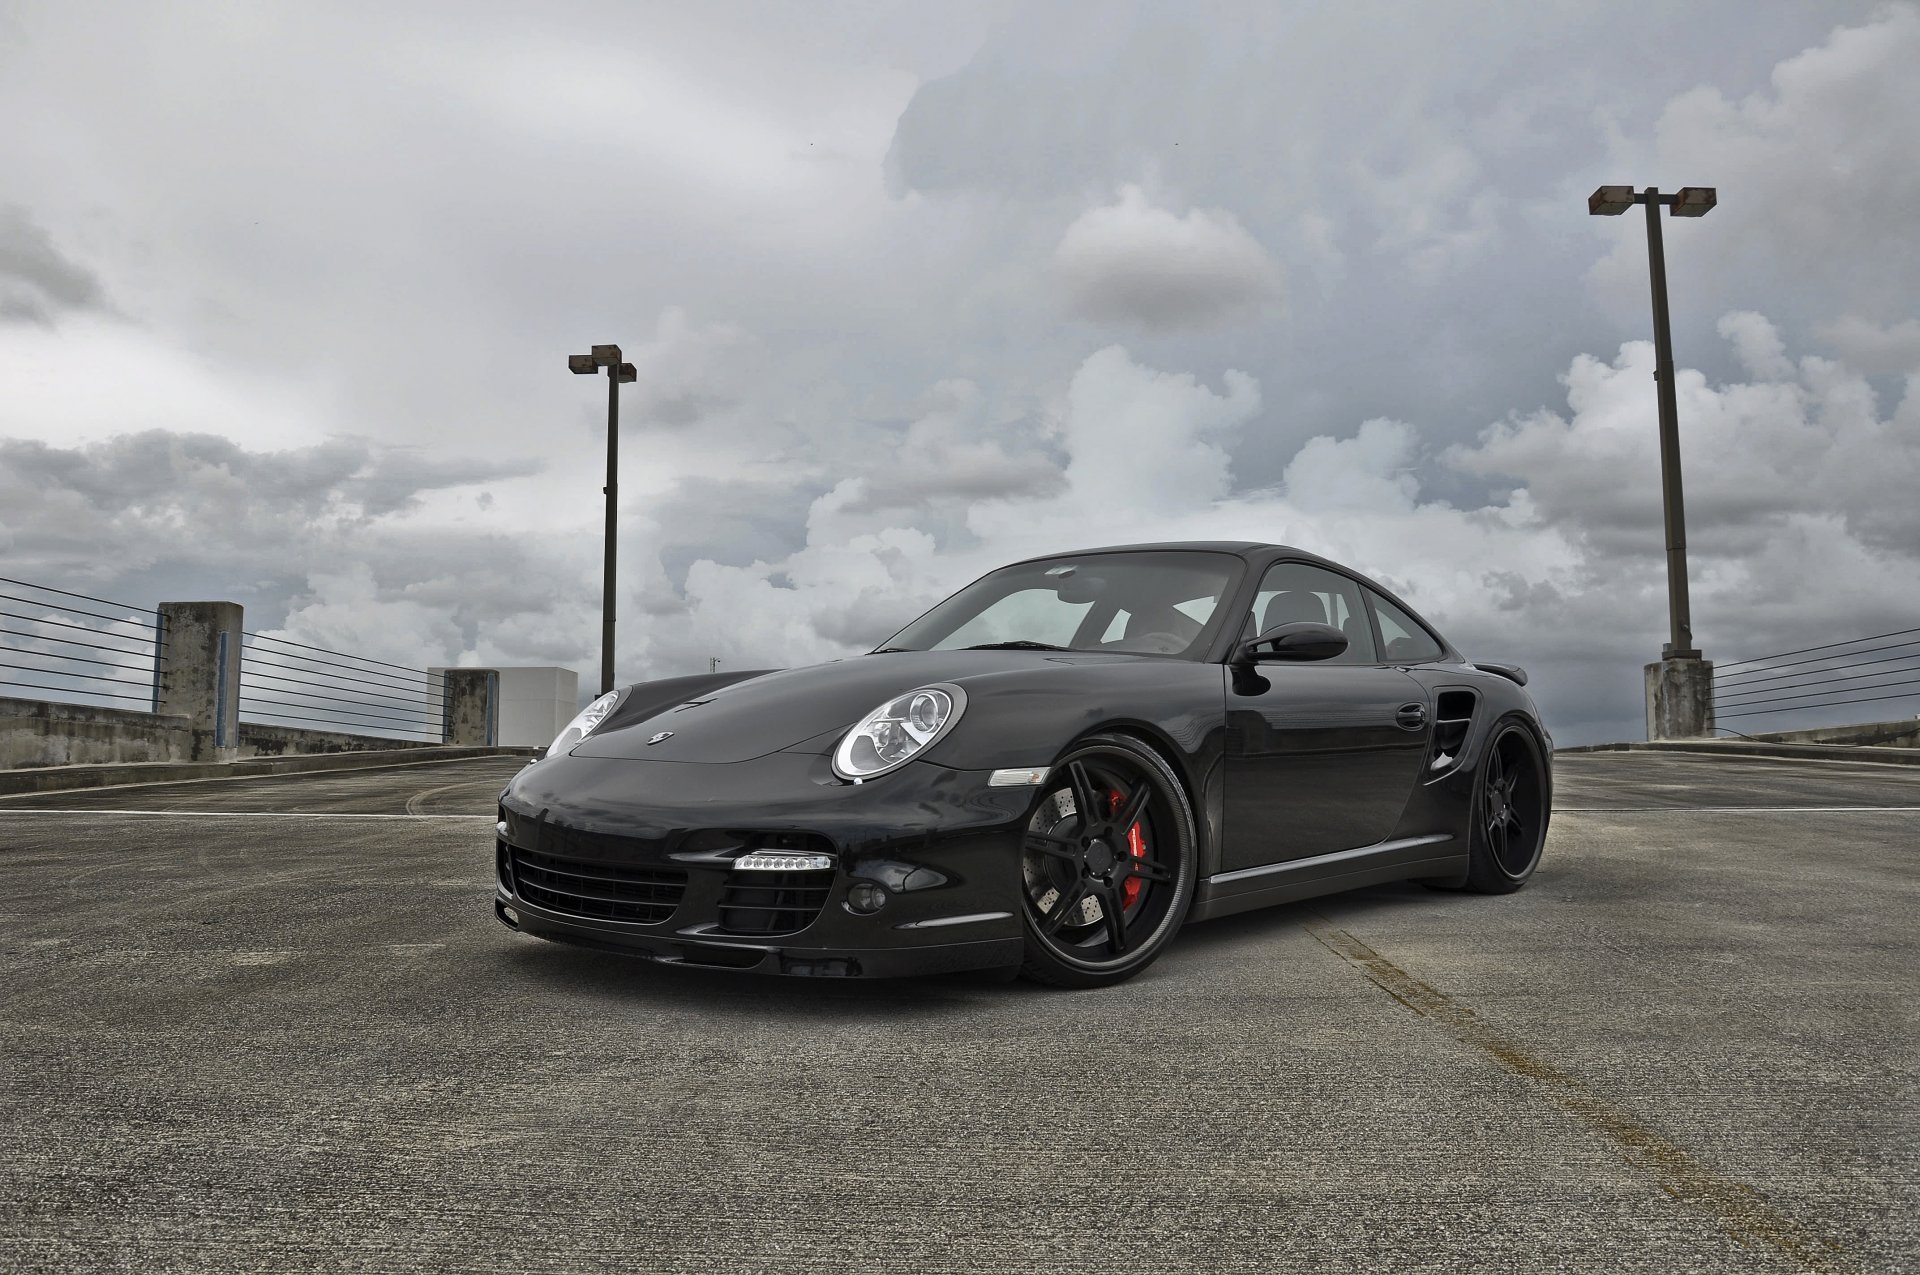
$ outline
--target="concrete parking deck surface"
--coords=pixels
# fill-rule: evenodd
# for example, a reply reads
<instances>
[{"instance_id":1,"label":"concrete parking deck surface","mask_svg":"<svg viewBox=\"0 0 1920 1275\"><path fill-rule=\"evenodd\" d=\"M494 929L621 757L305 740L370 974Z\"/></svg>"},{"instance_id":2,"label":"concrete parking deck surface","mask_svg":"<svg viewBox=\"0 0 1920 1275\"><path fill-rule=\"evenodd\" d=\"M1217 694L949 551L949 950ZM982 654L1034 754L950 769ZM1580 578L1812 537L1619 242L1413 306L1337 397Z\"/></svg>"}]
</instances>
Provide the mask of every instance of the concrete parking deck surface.
<instances>
[{"instance_id":1,"label":"concrete parking deck surface","mask_svg":"<svg viewBox=\"0 0 1920 1275\"><path fill-rule=\"evenodd\" d=\"M516 759L1 799L0 1270L755 1271L1880 1271L1920 1265L1920 942L1920 773L1902 768L1640 754L1564 756L1545 865L1527 891L1500 899L1387 887L1192 927L1146 976L1113 990L1063 993L963 976L900 984L770 980L662 968L511 935L491 917L491 800Z\"/></svg>"}]
</instances>

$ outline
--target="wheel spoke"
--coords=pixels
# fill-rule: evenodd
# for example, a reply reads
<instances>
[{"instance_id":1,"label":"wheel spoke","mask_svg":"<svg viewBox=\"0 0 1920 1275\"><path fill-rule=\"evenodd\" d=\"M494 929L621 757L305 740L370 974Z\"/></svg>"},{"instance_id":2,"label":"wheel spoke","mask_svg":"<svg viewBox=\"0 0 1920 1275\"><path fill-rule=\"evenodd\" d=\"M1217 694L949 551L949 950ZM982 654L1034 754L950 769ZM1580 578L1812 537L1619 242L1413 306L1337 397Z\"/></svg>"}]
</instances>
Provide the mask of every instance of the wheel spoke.
<instances>
[{"instance_id":1,"label":"wheel spoke","mask_svg":"<svg viewBox=\"0 0 1920 1275\"><path fill-rule=\"evenodd\" d=\"M1049 936L1057 934L1064 924L1069 913L1077 913L1087 895L1086 882L1076 881L1060 894L1052 908L1041 919L1039 927L1042 933Z\"/></svg>"},{"instance_id":2,"label":"wheel spoke","mask_svg":"<svg viewBox=\"0 0 1920 1275\"><path fill-rule=\"evenodd\" d=\"M1125 927L1119 892L1109 884L1101 890L1099 895L1105 926L1108 951L1114 955L1124 954L1126 948Z\"/></svg>"},{"instance_id":3,"label":"wheel spoke","mask_svg":"<svg viewBox=\"0 0 1920 1275\"><path fill-rule=\"evenodd\" d=\"M1161 882L1171 882L1174 877L1172 869L1156 861L1129 856L1124 861L1129 876L1138 877L1148 881Z\"/></svg>"},{"instance_id":4,"label":"wheel spoke","mask_svg":"<svg viewBox=\"0 0 1920 1275\"><path fill-rule=\"evenodd\" d=\"M1510 812L1509 825L1505 835L1510 860L1518 860L1531 854L1534 844L1534 838L1527 823L1516 814ZM1510 861L1507 866L1509 870L1516 873L1527 868L1528 864L1523 861Z\"/></svg>"},{"instance_id":5,"label":"wheel spoke","mask_svg":"<svg viewBox=\"0 0 1920 1275\"><path fill-rule=\"evenodd\" d=\"M1068 772L1077 812L1083 828L1090 828L1100 821L1101 806L1091 777L1082 762L1075 761L1069 764Z\"/></svg>"},{"instance_id":6,"label":"wheel spoke","mask_svg":"<svg viewBox=\"0 0 1920 1275\"><path fill-rule=\"evenodd\" d=\"M1504 821L1497 820L1489 827L1489 843L1496 861L1504 868L1510 870L1508 859L1508 836Z\"/></svg>"},{"instance_id":7,"label":"wheel spoke","mask_svg":"<svg viewBox=\"0 0 1920 1275\"><path fill-rule=\"evenodd\" d=\"M1137 785L1132 794L1128 796L1113 820L1113 825L1117 832L1124 836L1141 818L1151 795L1151 786L1144 777Z\"/></svg>"},{"instance_id":8,"label":"wheel spoke","mask_svg":"<svg viewBox=\"0 0 1920 1275\"><path fill-rule=\"evenodd\" d=\"M1022 848L1035 853L1059 858L1077 863L1081 857L1077 843L1067 839L1030 831L1025 836Z\"/></svg>"}]
</instances>

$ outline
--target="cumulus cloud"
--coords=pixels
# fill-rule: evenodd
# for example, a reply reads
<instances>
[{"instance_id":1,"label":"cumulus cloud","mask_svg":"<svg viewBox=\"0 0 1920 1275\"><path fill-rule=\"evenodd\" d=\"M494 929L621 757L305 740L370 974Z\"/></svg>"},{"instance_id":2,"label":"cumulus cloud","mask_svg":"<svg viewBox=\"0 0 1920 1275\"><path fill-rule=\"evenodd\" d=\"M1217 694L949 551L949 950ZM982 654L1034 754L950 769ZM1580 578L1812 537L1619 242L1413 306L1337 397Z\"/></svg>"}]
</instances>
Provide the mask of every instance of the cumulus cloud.
<instances>
[{"instance_id":1,"label":"cumulus cloud","mask_svg":"<svg viewBox=\"0 0 1920 1275\"><path fill-rule=\"evenodd\" d=\"M1047 495L1059 486L1058 460L1043 448L1027 420L995 420L988 400L972 381L958 379L940 382L916 405L920 413L901 430L882 432L859 477L844 480L835 488L842 493L841 507L851 512L937 508L940 514L963 514L966 507L979 500Z\"/></svg>"},{"instance_id":2,"label":"cumulus cloud","mask_svg":"<svg viewBox=\"0 0 1920 1275\"><path fill-rule=\"evenodd\" d=\"M1041 498L1013 496L977 503L967 521L973 540L951 548L831 492L809 511L806 545L785 558L734 566L698 562L688 577L687 650L713 648L750 664L832 658L863 650L965 579L1017 557L1126 541L1217 538L1281 541L1326 554L1377 576L1418 605L1471 654L1532 664L1538 692L1567 742L1628 735L1638 728L1638 665L1658 652L1665 592L1650 346L1631 342L1610 362L1582 355L1563 376L1569 410L1512 417L1433 457L1413 423L1372 418L1344 437L1315 437L1296 452L1278 488L1236 494L1225 442L1259 412L1259 388L1243 373L1227 373L1222 390L1147 366L1117 346L1092 354L1075 373L1062 401L1057 437L1067 457L1060 488ZM1821 639L1840 615L1862 632L1895 626L1920 578L1920 505L1902 496L1920 485L1920 393L1883 418L1858 373L1818 356L1789 361L1764 316L1736 314L1725 327L1757 367L1749 380L1714 385L1693 369L1678 378L1688 469L1696 633L1723 660ZM1425 493L1418 475L1437 466L1506 483L1490 503L1465 508Z\"/></svg>"},{"instance_id":3,"label":"cumulus cloud","mask_svg":"<svg viewBox=\"0 0 1920 1275\"><path fill-rule=\"evenodd\" d=\"M1718 323L1718 332L1731 343L1739 363L1750 375L1763 380L1789 379L1793 374L1792 363L1786 358L1784 345L1777 328L1764 316L1752 311L1736 311L1723 316Z\"/></svg>"},{"instance_id":4,"label":"cumulus cloud","mask_svg":"<svg viewBox=\"0 0 1920 1275\"><path fill-rule=\"evenodd\" d=\"M1642 183L1717 186L1720 202L1708 218L1672 237L1667 251L1674 267L1742 295L1846 297L1857 315L1876 322L1905 318L1920 287L1920 248L1911 232L1912 211L1920 208L1920 171L1911 130L1891 123L1920 117L1920 7L1894 3L1861 25L1836 27L1823 41L1775 65L1764 90L1736 98L1708 84L1679 95L1661 111L1650 140L1628 135L1615 140L1612 172L1645 174ZM1593 268L1594 279L1611 294L1644 305L1645 248L1636 226L1621 228L1614 250Z\"/></svg>"},{"instance_id":5,"label":"cumulus cloud","mask_svg":"<svg viewBox=\"0 0 1920 1275\"><path fill-rule=\"evenodd\" d=\"M1760 371L1749 381L1715 386L1697 371L1683 370L1675 377L1691 548L1731 556L1760 552L1798 519L1822 518L1873 552L1911 555L1920 537L1920 398L1910 391L1890 416L1880 415L1875 394L1861 373L1831 360L1809 355L1793 365L1772 341L1763 343ZM1521 477L1544 524L1574 529L1595 551L1630 554L1661 515L1650 343L1633 342L1610 363L1582 355L1565 376L1571 416L1541 411L1495 425L1474 446L1451 449L1448 462L1472 473ZM1771 328L1748 314L1728 326L1738 343Z\"/></svg>"},{"instance_id":6,"label":"cumulus cloud","mask_svg":"<svg viewBox=\"0 0 1920 1275\"><path fill-rule=\"evenodd\" d=\"M253 451L223 437L150 430L67 449L34 440L0 439L0 508L14 532L16 552L53 557L65 551L79 558L81 545L114 546L116 562L192 546L193 538L202 536L208 549L256 550L261 535L280 543L302 531L339 530L414 508L424 493L518 473L522 467L469 457L433 457L412 449L378 447L362 440L336 439L312 447L267 452Z\"/></svg>"},{"instance_id":7,"label":"cumulus cloud","mask_svg":"<svg viewBox=\"0 0 1920 1275\"><path fill-rule=\"evenodd\" d=\"M1263 410L1254 378L1229 370L1214 383L1153 367L1118 345L1088 355L1068 379L1048 417L1050 483L963 497L963 525L936 536L924 508L871 499L872 473L844 479L812 500L793 539L768 531L763 555L728 562L700 553L630 509L623 538L622 678L691 672L717 657L729 668L792 666L864 651L963 582L1014 558L1129 541L1226 538L1288 542L1357 566L1406 596L1471 654L1532 665L1538 692L1564 742L1631 734L1638 714L1637 665L1658 649L1665 602L1650 347L1630 342L1610 361L1582 355L1564 373L1566 409L1513 416L1435 454L1417 423L1377 417L1297 448L1278 486L1248 491L1235 486L1230 447ZM207 580L279 579L289 603L271 633L402 663L590 663L597 639L596 542L507 538L429 523L404 491L472 481L471 468L430 466L353 441L280 453L250 453L222 440L145 435L118 444L59 449L32 442L0 445L0 485L16 562L93 563L103 584L193 560ZM1899 627L1919 582L1920 392L1883 414L1861 374L1820 355L1791 359L1762 315L1739 314L1725 328L1755 368L1748 379L1716 384L1689 368L1677 379L1688 467L1696 633L1723 660L1821 640L1839 619L1861 633ZM928 393L924 435L959 444L980 405L972 387L950 382ZM1467 506L1431 494L1422 473L1469 475L1492 483L1494 498Z\"/></svg>"},{"instance_id":8,"label":"cumulus cloud","mask_svg":"<svg viewBox=\"0 0 1920 1275\"><path fill-rule=\"evenodd\" d=\"M1052 266L1075 313L1099 321L1136 323L1155 328L1208 325L1271 301L1279 294L1279 271L1271 257L1228 210L1194 207L1182 215L1156 205L1139 185L1126 185L1115 202L1087 210L1069 225L1053 254Z\"/></svg>"},{"instance_id":9,"label":"cumulus cloud","mask_svg":"<svg viewBox=\"0 0 1920 1275\"><path fill-rule=\"evenodd\" d=\"M1823 342L1832 347L1844 363L1864 373L1920 373L1920 318L1906 319L1896 323L1879 324L1858 316L1848 316L1816 324L1815 333Z\"/></svg>"},{"instance_id":10,"label":"cumulus cloud","mask_svg":"<svg viewBox=\"0 0 1920 1275\"><path fill-rule=\"evenodd\" d=\"M365 605L362 593L342 592L334 613L359 615L363 645L412 655L443 654L445 624L475 633L481 615L537 605L562 606L565 597L584 592L587 564L523 538L436 526L419 516L431 495L500 476L501 465L468 458L437 458L345 438L306 448L258 452L217 436L151 431L66 448L32 440L0 440L0 536L15 574L34 581L150 603L172 596L221 596L247 605L250 624L265 626L365 573L393 598L408 597L440 614L435 627L393 624Z\"/></svg>"}]
</instances>

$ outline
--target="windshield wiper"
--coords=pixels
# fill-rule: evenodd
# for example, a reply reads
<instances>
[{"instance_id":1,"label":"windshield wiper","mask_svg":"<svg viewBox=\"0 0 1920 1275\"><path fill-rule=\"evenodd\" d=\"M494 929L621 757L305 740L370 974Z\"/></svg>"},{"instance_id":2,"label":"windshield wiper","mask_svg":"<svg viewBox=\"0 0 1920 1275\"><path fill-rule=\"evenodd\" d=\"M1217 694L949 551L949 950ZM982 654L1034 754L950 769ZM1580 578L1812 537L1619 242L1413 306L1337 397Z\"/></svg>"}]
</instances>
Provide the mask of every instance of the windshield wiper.
<instances>
[{"instance_id":1,"label":"windshield wiper","mask_svg":"<svg viewBox=\"0 0 1920 1275\"><path fill-rule=\"evenodd\" d=\"M975 645L961 648L967 650L1025 650L1068 651L1072 648L1027 640L1009 641Z\"/></svg>"},{"instance_id":2,"label":"windshield wiper","mask_svg":"<svg viewBox=\"0 0 1920 1275\"><path fill-rule=\"evenodd\" d=\"M868 654L903 653L908 651L912 648L892 647L883 647L870 652Z\"/></svg>"}]
</instances>

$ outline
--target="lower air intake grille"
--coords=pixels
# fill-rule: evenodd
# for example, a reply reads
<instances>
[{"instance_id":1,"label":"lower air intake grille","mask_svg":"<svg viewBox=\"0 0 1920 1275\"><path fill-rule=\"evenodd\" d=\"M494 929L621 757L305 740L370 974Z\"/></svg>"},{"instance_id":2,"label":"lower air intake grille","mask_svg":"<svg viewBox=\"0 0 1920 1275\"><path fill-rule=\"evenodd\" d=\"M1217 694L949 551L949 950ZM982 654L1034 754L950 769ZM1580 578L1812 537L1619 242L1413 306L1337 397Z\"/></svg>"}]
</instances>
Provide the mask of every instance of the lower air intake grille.
<instances>
[{"instance_id":1,"label":"lower air intake grille","mask_svg":"<svg viewBox=\"0 0 1920 1275\"><path fill-rule=\"evenodd\" d=\"M718 932L740 935L768 935L793 933L808 927L823 909L835 876L833 869L805 871L736 871L730 874L718 907Z\"/></svg>"},{"instance_id":2,"label":"lower air intake grille","mask_svg":"<svg viewBox=\"0 0 1920 1275\"><path fill-rule=\"evenodd\" d=\"M511 855L516 892L527 902L548 911L585 918L644 923L664 922L677 909L686 888L686 874L684 870L571 859L514 848Z\"/></svg>"}]
</instances>

